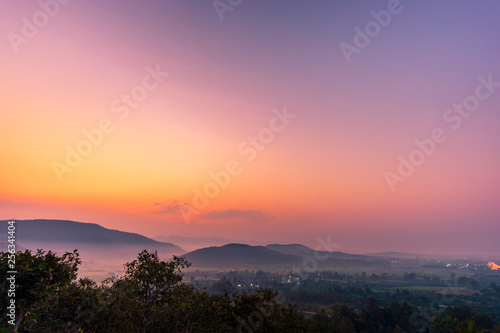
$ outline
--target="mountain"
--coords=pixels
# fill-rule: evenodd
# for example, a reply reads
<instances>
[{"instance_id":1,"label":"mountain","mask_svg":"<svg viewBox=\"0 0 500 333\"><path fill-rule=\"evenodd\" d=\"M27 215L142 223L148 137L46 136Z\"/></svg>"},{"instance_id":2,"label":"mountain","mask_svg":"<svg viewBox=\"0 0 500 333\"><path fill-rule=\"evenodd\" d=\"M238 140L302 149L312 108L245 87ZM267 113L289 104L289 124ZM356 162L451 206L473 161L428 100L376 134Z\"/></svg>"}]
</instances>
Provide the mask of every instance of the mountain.
<instances>
[{"instance_id":1,"label":"mountain","mask_svg":"<svg viewBox=\"0 0 500 333\"><path fill-rule=\"evenodd\" d=\"M186 237L178 235L171 235L167 236L158 236L153 238L158 241L169 242L173 242L177 241L179 243L184 242L188 243L205 242L209 242L224 243L221 245L224 245L233 242L232 240L224 238L216 237Z\"/></svg>"},{"instance_id":2,"label":"mountain","mask_svg":"<svg viewBox=\"0 0 500 333\"><path fill-rule=\"evenodd\" d=\"M93 223L86 223L64 220L49 220L40 219L36 220L16 220L15 226L16 244L20 248L53 250L58 252L71 251L77 248L82 257L91 256L100 259L134 258L142 249L155 250L162 255L182 254L186 252L178 246L171 243L167 243L159 242L138 234L109 229ZM0 234L6 234L7 230L7 219L0 222ZM3 240L7 237L0 236Z\"/></svg>"},{"instance_id":3,"label":"mountain","mask_svg":"<svg viewBox=\"0 0 500 333\"><path fill-rule=\"evenodd\" d=\"M289 270L301 265L311 265L311 258L319 269L337 268L341 267L382 266L387 264L387 260L383 258L337 252L315 251L301 244L290 244L286 245L276 244L270 244L265 247L261 246L254 246L243 244L229 244L219 247L209 247L190 252L184 255L187 260L193 263L193 267L208 268L233 268L237 269L244 268L265 269L263 268L281 269L285 269Z\"/></svg>"},{"instance_id":4,"label":"mountain","mask_svg":"<svg viewBox=\"0 0 500 333\"><path fill-rule=\"evenodd\" d=\"M232 243L219 247L209 247L193 251L183 255L187 260L193 263L193 267L218 268L258 268L284 266L289 268L294 264L301 263L302 257L277 252L262 246L254 246L243 244L236 244Z\"/></svg>"},{"instance_id":5,"label":"mountain","mask_svg":"<svg viewBox=\"0 0 500 333\"><path fill-rule=\"evenodd\" d=\"M156 250L162 259L169 260L172 255L183 255L189 261L193 263L193 268L252 269L290 270L302 265L315 266L319 269L342 268L368 266L384 266L389 259L380 257L353 254L338 252L316 251L306 246L299 244L270 244L266 246L257 246L245 244L232 243L221 246L214 246L201 248L188 253L178 246L168 242L162 242L134 233L108 229L94 223L86 223L63 220L16 220L16 245L18 249L38 249L51 250L60 253L77 249L81 256L83 263L81 269L85 274L89 272L99 272L101 278L121 272L124 263L137 258L137 254L144 249ZM222 238L200 237L191 238L178 236L172 236L168 239L175 239L187 242L224 242L228 240ZM0 221L0 246L7 248L5 243L7 239L8 220Z\"/></svg>"},{"instance_id":6,"label":"mountain","mask_svg":"<svg viewBox=\"0 0 500 333\"><path fill-rule=\"evenodd\" d=\"M284 245L280 244L270 244L265 246L267 247L265 248L278 252L285 254L288 254L308 257L314 255L314 250L304 245L300 244L288 244Z\"/></svg>"},{"instance_id":7,"label":"mountain","mask_svg":"<svg viewBox=\"0 0 500 333\"><path fill-rule=\"evenodd\" d=\"M106 228L94 223L85 223L66 220L49 220L39 219L37 220L16 220L16 235L19 241L33 241L58 242L85 243L98 244L102 243L111 244L158 244L167 245L179 249L174 244L159 242L141 235L134 233L120 231ZM7 219L0 222L7 226ZM3 230L8 230L4 227Z\"/></svg>"},{"instance_id":8,"label":"mountain","mask_svg":"<svg viewBox=\"0 0 500 333\"><path fill-rule=\"evenodd\" d=\"M326 251L317 251L301 244L288 244L284 245L280 244L270 244L265 247L271 250L285 254L295 255L308 258L314 258L325 267L352 266L371 265L374 263L379 263L383 261L381 258L377 258L365 255L351 254L338 251L334 251L330 252Z\"/></svg>"},{"instance_id":9,"label":"mountain","mask_svg":"<svg viewBox=\"0 0 500 333\"><path fill-rule=\"evenodd\" d=\"M170 242L176 244L189 251L212 246L220 246L232 243L241 243L233 239L229 239L217 237L187 237L176 235L170 235L168 236L160 236L154 237L155 240L163 242Z\"/></svg>"}]
</instances>

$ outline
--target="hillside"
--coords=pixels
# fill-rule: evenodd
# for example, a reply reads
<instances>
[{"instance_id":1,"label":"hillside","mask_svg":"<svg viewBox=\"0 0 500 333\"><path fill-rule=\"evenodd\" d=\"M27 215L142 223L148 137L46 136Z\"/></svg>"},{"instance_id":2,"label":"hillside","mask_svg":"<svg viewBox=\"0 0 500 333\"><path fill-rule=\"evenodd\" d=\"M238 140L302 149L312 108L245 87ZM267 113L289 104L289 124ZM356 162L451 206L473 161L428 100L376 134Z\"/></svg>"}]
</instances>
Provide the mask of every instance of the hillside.
<instances>
[{"instance_id":1,"label":"hillside","mask_svg":"<svg viewBox=\"0 0 500 333\"><path fill-rule=\"evenodd\" d=\"M259 268L273 266L288 266L299 263L303 258L293 255L285 254L274 251L262 246L252 246L244 244L228 244L220 247L209 247L193 251L184 255L187 260L192 262L194 267L227 268L231 268L254 267Z\"/></svg>"},{"instance_id":2,"label":"hillside","mask_svg":"<svg viewBox=\"0 0 500 333\"><path fill-rule=\"evenodd\" d=\"M162 242L168 242L176 244L184 249L188 251L193 251L198 249L203 248L214 246L221 246L232 243L243 243L237 240L218 237L188 237L176 235L170 235L168 236L158 236L153 238L156 240Z\"/></svg>"},{"instance_id":3,"label":"hillside","mask_svg":"<svg viewBox=\"0 0 500 333\"><path fill-rule=\"evenodd\" d=\"M138 234L108 229L94 223L86 223L63 220L40 220L16 220L16 244L19 249L50 249L57 252L72 251L76 248L84 260L84 268L90 270L101 269L103 264L107 265L105 270L110 271L117 270L124 262L133 260L142 249L155 250L164 258L168 259L173 255L184 255L188 261L193 262L193 268L206 268L235 269L243 268L262 269L268 268L289 269L294 265L299 265L307 258L315 258L319 268L323 269L341 267L383 265L385 259L377 257L336 252L316 251L306 246L299 244L270 244L266 246L255 246L244 244L231 243L221 246L214 246L198 249L188 253L178 246L171 243L157 241ZM7 221L0 221L0 235L7 232ZM223 239L199 238L192 241L223 241ZM5 234L2 239L8 239Z\"/></svg>"},{"instance_id":4,"label":"hillside","mask_svg":"<svg viewBox=\"0 0 500 333\"><path fill-rule=\"evenodd\" d=\"M323 268L348 267L349 266L365 266L382 265L386 262L385 258L379 258L365 255L353 254L337 251L327 252L329 251L317 251L301 244L288 244L284 245L280 244L270 244L265 247L267 248L280 253L299 256L306 258L315 258L319 265Z\"/></svg>"},{"instance_id":5,"label":"hillside","mask_svg":"<svg viewBox=\"0 0 500 333\"><path fill-rule=\"evenodd\" d=\"M300 256L311 256L314 254L314 250L304 245L300 244L285 244L287 245L279 244L270 244L265 246L267 247L265 248L278 252L285 254L297 255Z\"/></svg>"},{"instance_id":6,"label":"hillside","mask_svg":"<svg viewBox=\"0 0 500 333\"><path fill-rule=\"evenodd\" d=\"M83 257L101 260L112 259L126 259L135 257L142 249L157 250L160 255L167 256L186 253L183 249L178 246L171 243L159 242L138 234L109 229L93 223L85 223L66 220L49 220L39 219L37 220L16 220L16 244L19 249L26 248L34 250L39 248L48 250L49 249L60 252L77 249ZM7 219L0 221L0 235L7 233Z\"/></svg>"},{"instance_id":7,"label":"hillside","mask_svg":"<svg viewBox=\"0 0 500 333\"><path fill-rule=\"evenodd\" d=\"M297 244L286 245L272 244L265 246L254 246L243 244L229 244L219 247L209 247L192 251L183 256L193 263L193 267L204 268L256 268L260 269L269 268L280 268L291 269L293 265L299 265L303 263L306 258L313 258L318 265L318 268L323 269L338 267L345 267L376 266L384 265L386 259L360 255L336 252L315 251L303 245Z\"/></svg>"}]
</instances>

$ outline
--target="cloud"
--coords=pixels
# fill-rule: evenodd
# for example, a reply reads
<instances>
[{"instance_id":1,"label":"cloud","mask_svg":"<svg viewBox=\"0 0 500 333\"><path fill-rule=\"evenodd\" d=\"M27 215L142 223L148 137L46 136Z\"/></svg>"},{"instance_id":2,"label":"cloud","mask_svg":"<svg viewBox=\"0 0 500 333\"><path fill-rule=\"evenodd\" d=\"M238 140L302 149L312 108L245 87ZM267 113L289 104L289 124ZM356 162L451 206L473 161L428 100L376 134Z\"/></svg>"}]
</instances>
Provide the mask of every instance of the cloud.
<instances>
[{"instance_id":1,"label":"cloud","mask_svg":"<svg viewBox=\"0 0 500 333\"><path fill-rule=\"evenodd\" d=\"M222 211L211 211L204 215L201 219L210 219L214 220L219 219L236 219L234 218L241 219L247 221L251 221L258 222L265 221L273 218L273 217L263 212L254 210L227 209Z\"/></svg>"},{"instance_id":2,"label":"cloud","mask_svg":"<svg viewBox=\"0 0 500 333\"><path fill-rule=\"evenodd\" d=\"M167 201L155 203L154 205L159 210L153 211L150 213L157 214L166 214L177 213L179 209L185 205L185 203L180 202L176 200L167 200Z\"/></svg>"}]
</instances>

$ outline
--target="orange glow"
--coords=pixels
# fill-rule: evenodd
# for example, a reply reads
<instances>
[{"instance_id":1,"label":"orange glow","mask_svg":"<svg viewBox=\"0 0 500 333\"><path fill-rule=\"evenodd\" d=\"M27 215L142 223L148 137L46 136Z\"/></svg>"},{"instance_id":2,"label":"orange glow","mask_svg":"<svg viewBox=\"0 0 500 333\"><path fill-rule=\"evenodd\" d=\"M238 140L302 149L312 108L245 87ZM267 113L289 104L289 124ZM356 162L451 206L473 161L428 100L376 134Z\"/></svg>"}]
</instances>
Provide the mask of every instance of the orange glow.
<instances>
[{"instance_id":1,"label":"orange glow","mask_svg":"<svg viewBox=\"0 0 500 333\"><path fill-rule=\"evenodd\" d=\"M488 264L491 269L494 270L499 270L500 268L500 266L496 264L493 262L489 262Z\"/></svg>"},{"instance_id":2,"label":"orange glow","mask_svg":"<svg viewBox=\"0 0 500 333\"><path fill-rule=\"evenodd\" d=\"M314 6L294 5L268 15L269 6L259 5L225 14L232 23L222 24L211 5L200 8L190 1L141 3L113 1L80 2L59 8L46 27L27 28L25 18L32 24L42 9L36 1L12 1L0 12L6 52L0 52L2 71L0 107L0 220L45 218L97 223L108 228L154 236L174 234L190 237L220 237L238 242L287 243L308 243L314 250L318 245L317 237L331 236L332 241L343 245L341 251L437 253L492 255L500 255L498 215L500 149L499 114L496 107L500 92L496 84L500 78L483 70L500 73L500 65L487 45L494 45L500 25L487 8L468 3L455 9L457 23L467 14L492 20L476 31L461 23L451 28L429 25L428 30L440 32L435 43L422 43L421 32L410 25L426 18L424 10L413 13L414 19L400 22L408 32L401 41L396 34L375 40L369 51L352 55L353 64L349 64L338 43L353 41L352 16L339 13L369 12L372 8L338 5L334 2L317 2ZM483 94L477 112L454 109L472 99L475 93ZM440 129L448 139L438 144L432 138L433 129ZM189 224L179 207L197 208ZM309 28L290 23L297 14ZM252 18L261 13L267 22L256 24ZM37 28L38 34L27 39L21 35ZM131 19L138 15L148 17L147 23ZM449 14L444 5L431 9ZM440 57L455 59L443 66ZM229 178L228 165L237 165ZM416 45L430 47L409 52ZM491 86L478 87L485 79ZM218 32L204 37L202 31ZM153 78L149 68L159 72Z\"/></svg>"}]
</instances>

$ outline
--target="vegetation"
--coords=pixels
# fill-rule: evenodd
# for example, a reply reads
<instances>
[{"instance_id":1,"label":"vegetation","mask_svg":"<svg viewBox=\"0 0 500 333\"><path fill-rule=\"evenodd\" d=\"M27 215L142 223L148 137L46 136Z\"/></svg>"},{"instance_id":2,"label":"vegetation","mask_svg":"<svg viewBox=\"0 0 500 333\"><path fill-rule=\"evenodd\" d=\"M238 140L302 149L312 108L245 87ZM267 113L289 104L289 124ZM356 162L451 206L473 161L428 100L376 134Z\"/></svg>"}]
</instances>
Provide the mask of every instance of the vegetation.
<instances>
[{"instance_id":1,"label":"vegetation","mask_svg":"<svg viewBox=\"0 0 500 333\"><path fill-rule=\"evenodd\" d=\"M487 314L480 313L466 306L451 306L428 319L420 312L413 299L409 302L394 299L388 304L390 298L404 298L406 291L383 297L365 283L364 287L344 287L326 280L307 279L300 287L280 290L276 279L268 282L274 290L268 288L240 289L245 280L233 272L229 278L225 277L211 286L208 290L195 283L184 283L182 270L191 265L183 257L175 257L170 261L162 261L156 252L142 251L134 261L125 264L124 276L107 279L100 284L86 278L77 281L77 271L80 261L77 251L59 256L53 253L39 250L36 254L29 251L16 253L16 326L9 325L8 310L2 305L7 303L7 291L8 253L1 253L0 273L1 303L0 331L39 332L256 332L473 332L500 332L499 328L493 330L494 322ZM270 277L264 272L258 272L254 275L264 280ZM309 304L317 304L311 311L298 310ZM413 280L417 278L409 275L403 278ZM323 287L329 285L330 290L325 291ZM365 273L362 278L370 279Z\"/></svg>"},{"instance_id":2,"label":"vegetation","mask_svg":"<svg viewBox=\"0 0 500 333\"><path fill-rule=\"evenodd\" d=\"M32 311L38 304L42 304L70 284L70 282L76 279L78 266L81 262L77 252L70 253L68 252L60 257L51 251L46 252L39 249L34 255L28 249L24 252L18 251L15 257L15 267L19 273L15 275L15 282L16 288L9 290L11 284L7 282L8 272L13 270L9 265L9 261L12 257L12 253L6 252L0 252L0 300L2 305L9 304L8 298L9 294L15 293L16 311L16 319L13 331L15 332L25 315L30 315ZM3 311L1 319L4 324L7 320L7 312L5 308L2 308Z\"/></svg>"}]
</instances>

